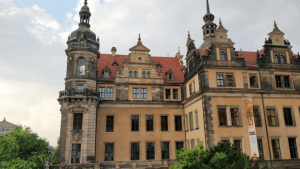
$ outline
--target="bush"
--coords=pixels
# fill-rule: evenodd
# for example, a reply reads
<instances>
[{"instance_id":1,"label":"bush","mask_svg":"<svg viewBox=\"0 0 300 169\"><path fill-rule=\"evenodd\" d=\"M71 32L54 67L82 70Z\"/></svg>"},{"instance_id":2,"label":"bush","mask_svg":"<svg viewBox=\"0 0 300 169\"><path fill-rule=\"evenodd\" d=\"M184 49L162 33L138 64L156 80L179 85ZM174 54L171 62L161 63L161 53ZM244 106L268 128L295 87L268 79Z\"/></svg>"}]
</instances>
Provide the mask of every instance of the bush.
<instances>
[{"instance_id":1,"label":"bush","mask_svg":"<svg viewBox=\"0 0 300 169\"><path fill-rule=\"evenodd\" d=\"M258 162L254 162L254 160L249 158L246 154L242 153L236 148L232 146L230 142L223 143L219 142L217 146L211 147L213 148L204 149L202 141L200 144L194 148L186 150L182 149L177 151L176 156L178 161L169 168L172 169L259 169Z\"/></svg>"}]
</instances>

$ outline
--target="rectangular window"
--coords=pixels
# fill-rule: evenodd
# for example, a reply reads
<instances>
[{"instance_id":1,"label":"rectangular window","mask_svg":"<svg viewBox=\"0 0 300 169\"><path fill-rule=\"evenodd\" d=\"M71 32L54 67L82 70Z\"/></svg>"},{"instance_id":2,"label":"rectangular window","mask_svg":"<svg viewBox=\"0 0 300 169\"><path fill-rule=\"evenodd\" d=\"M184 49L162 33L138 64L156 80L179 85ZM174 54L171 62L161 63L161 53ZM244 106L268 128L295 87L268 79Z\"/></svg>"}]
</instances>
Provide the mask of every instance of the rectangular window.
<instances>
[{"instance_id":1,"label":"rectangular window","mask_svg":"<svg viewBox=\"0 0 300 169\"><path fill-rule=\"evenodd\" d=\"M188 115L185 115L185 130L188 131Z\"/></svg>"},{"instance_id":2,"label":"rectangular window","mask_svg":"<svg viewBox=\"0 0 300 169\"><path fill-rule=\"evenodd\" d=\"M277 121L278 123L277 117L275 112L275 108L268 108L267 111L268 121L268 125L271 126L277 126L278 125Z\"/></svg>"},{"instance_id":3,"label":"rectangular window","mask_svg":"<svg viewBox=\"0 0 300 169\"><path fill-rule=\"evenodd\" d=\"M242 141L240 140L234 140L233 146L239 150L240 150L241 153L242 151Z\"/></svg>"},{"instance_id":4,"label":"rectangular window","mask_svg":"<svg viewBox=\"0 0 300 169\"><path fill-rule=\"evenodd\" d=\"M288 138L289 146L290 150L290 154L291 158L298 158L297 146L296 142L296 138Z\"/></svg>"},{"instance_id":5,"label":"rectangular window","mask_svg":"<svg viewBox=\"0 0 300 169\"><path fill-rule=\"evenodd\" d=\"M190 95L194 94L193 93L192 87L192 83L190 83L189 86L190 91Z\"/></svg>"},{"instance_id":6,"label":"rectangular window","mask_svg":"<svg viewBox=\"0 0 300 169\"><path fill-rule=\"evenodd\" d=\"M264 160L264 156L263 149L262 139L257 139L258 148L259 154L259 158L260 160Z\"/></svg>"},{"instance_id":7,"label":"rectangular window","mask_svg":"<svg viewBox=\"0 0 300 169\"><path fill-rule=\"evenodd\" d=\"M80 163L81 149L81 144L72 144L72 154L71 161L72 165L74 163Z\"/></svg>"},{"instance_id":8,"label":"rectangular window","mask_svg":"<svg viewBox=\"0 0 300 169\"><path fill-rule=\"evenodd\" d=\"M139 160L140 158L140 146L139 145L141 144L137 143L131 143L131 160Z\"/></svg>"},{"instance_id":9,"label":"rectangular window","mask_svg":"<svg viewBox=\"0 0 300 169\"><path fill-rule=\"evenodd\" d=\"M134 88L133 91L134 89L133 93L134 99L138 99L139 97L139 88Z\"/></svg>"},{"instance_id":10,"label":"rectangular window","mask_svg":"<svg viewBox=\"0 0 300 169\"><path fill-rule=\"evenodd\" d=\"M161 131L168 131L168 116L161 116Z\"/></svg>"},{"instance_id":11,"label":"rectangular window","mask_svg":"<svg viewBox=\"0 0 300 169\"><path fill-rule=\"evenodd\" d=\"M105 89L106 88L102 87L100 89L99 87L100 98L103 99L105 98Z\"/></svg>"},{"instance_id":12,"label":"rectangular window","mask_svg":"<svg viewBox=\"0 0 300 169\"><path fill-rule=\"evenodd\" d=\"M153 125L153 116L151 115L147 116L146 115L146 119L147 131L153 131L154 130Z\"/></svg>"},{"instance_id":13,"label":"rectangular window","mask_svg":"<svg viewBox=\"0 0 300 169\"><path fill-rule=\"evenodd\" d=\"M171 99L171 89L166 89L166 99Z\"/></svg>"},{"instance_id":14,"label":"rectangular window","mask_svg":"<svg viewBox=\"0 0 300 169\"><path fill-rule=\"evenodd\" d=\"M189 118L190 130L193 130L194 129L193 118L193 114L191 111L189 114Z\"/></svg>"},{"instance_id":15,"label":"rectangular window","mask_svg":"<svg viewBox=\"0 0 300 169\"><path fill-rule=\"evenodd\" d=\"M132 127L132 131L139 131L139 116L137 115L132 115L131 118Z\"/></svg>"},{"instance_id":16,"label":"rectangular window","mask_svg":"<svg viewBox=\"0 0 300 169\"><path fill-rule=\"evenodd\" d=\"M161 144L162 158L163 159L169 159L170 158L169 153L169 142L162 142Z\"/></svg>"},{"instance_id":17,"label":"rectangular window","mask_svg":"<svg viewBox=\"0 0 300 169\"><path fill-rule=\"evenodd\" d=\"M178 99L178 89L173 89L173 99Z\"/></svg>"},{"instance_id":18,"label":"rectangular window","mask_svg":"<svg viewBox=\"0 0 300 169\"><path fill-rule=\"evenodd\" d=\"M282 86L281 76L275 76L276 82L276 86L277 88L281 88Z\"/></svg>"},{"instance_id":19,"label":"rectangular window","mask_svg":"<svg viewBox=\"0 0 300 169\"><path fill-rule=\"evenodd\" d=\"M228 125L227 122L227 117L226 108L218 108L219 121L219 125L222 126L227 126Z\"/></svg>"},{"instance_id":20,"label":"rectangular window","mask_svg":"<svg viewBox=\"0 0 300 169\"><path fill-rule=\"evenodd\" d=\"M230 109L231 113L232 126L240 126L239 113L238 108L232 108Z\"/></svg>"},{"instance_id":21,"label":"rectangular window","mask_svg":"<svg viewBox=\"0 0 300 169\"><path fill-rule=\"evenodd\" d=\"M224 74L222 73L217 73L217 85L220 86L224 86Z\"/></svg>"},{"instance_id":22,"label":"rectangular window","mask_svg":"<svg viewBox=\"0 0 300 169\"><path fill-rule=\"evenodd\" d=\"M106 132L113 132L114 128L114 116L106 116Z\"/></svg>"},{"instance_id":23,"label":"rectangular window","mask_svg":"<svg viewBox=\"0 0 300 169\"><path fill-rule=\"evenodd\" d=\"M147 99L147 89L146 88L142 88L141 91L141 99Z\"/></svg>"},{"instance_id":24,"label":"rectangular window","mask_svg":"<svg viewBox=\"0 0 300 169\"><path fill-rule=\"evenodd\" d=\"M83 85L77 85L77 90L83 90L84 89Z\"/></svg>"},{"instance_id":25,"label":"rectangular window","mask_svg":"<svg viewBox=\"0 0 300 169\"><path fill-rule=\"evenodd\" d=\"M175 131L182 131L182 121L181 116L175 116Z\"/></svg>"},{"instance_id":26,"label":"rectangular window","mask_svg":"<svg viewBox=\"0 0 300 169\"><path fill-rule=\"evenodd\" d=\"M290 81L289 76L283 76L284 80L284 87L286 88L290 88Z\"/></svg>"},{"instance_id":27,"label":"rectangular window","mask_svg":"<svg viewBox=\"0 0 300 169\"><path fill-rule=\"evenodd\" d=\"M230 140L226 139L222 139L221 141L223 144L227 142L230 142Z\"/></svg>"},{"instance_id":28,"label":"rectangular window","mask_svg":"<svg viewBox=\"0 0 300 169\"><path fill-rule=\"evenodd\" d=\"M183 147L183 142L176 142L176 150L181 150L184 146Z\"/></svg>"},{"instance_id":29,"label":"rectangular window","mask_svg":"<svg viewBox=\"0 0 300 169\"><path fill-rule=\"evenodd\" d=\"M107 98L113 98L113 88L107 88Z\"/></svg>"},{"instance_id":30,"label":"rectangular window","mask_svg":"<svg viewBox=\"0 0 300 169\"><path fill-rule=\"evenodd\" d=\"M114 143L105 143L105 161L113 161L114 157Z\"/></svg>"},{"instance_id":31,"label":"rectangular window","mask_svg":"<svg viewBox=\"0 0 300 169\"><path fill-rule=\"evenodd\" d=\"M261 119L259 111L259 107L255 106L253 108L253 112L254 116L255 126L261 126Z\"/></svg>"},{"instance_id":32,"label":"rectangular window","mask_svg":"<svg viewBox=\"0 0 300 169\"><path fill-rule=\"evenodd\" d=\"M252 74L248 75L250 76L250 87L258 87L258 85L257 74Z\"/></svg>"},{"instance_id":33,"label":"rectangular window","mask_svg":"<svg viewBox=\"0 0 300 169\"><path fill-rule=\"evenodd\" d=\"M278 54L275 54L274 57L274 63L278 63L279 58Z\"/></svg>"},{"instance_id":34,"label":"rectangular window","mask_svg":"<svg viewBox=\"0 0 300 169\"><path fill-rule=\"evenodd\" d=\"M271 139L272 146L273 156L274 159L281 159L280 147L279 140L280 139Z\"/></svg>"},{"instance_id":35,"label":"rectangular window","mask_svg":"<svg viewBox=\"0 0 300 169\"><path fill-rule=\"evenodd\" d=\"M73 130L82 130L82 119L83 113L74 113L73 128Z\"/></svg>"},{"instance_id":36,"label":"rectangular window","mask_svg":"<svg viewBox=\"0 0 300 169\"><path fill-rule=\"evenodd\" d=\"M233 87L231 86L235 86L234 79L234 75L231 73L226 73L226 86Z\"/></svg>"},{"instance_id":37,"label":"rectangular window","mask_svg":"<svg viewBox=\"0 0 300 169\"><path fill-rule=\"evenodd\" d=\"M198 146L200 141L199 139L198 139L196 140L197 144Z\"/></svg>"},{"instance_id":38,"label":"rectangular window","mask_svg":"<svg viewBox=\"0 0 300 169\"><path fill-rule=\"evenodd\" d=\"M292 115L291 108L283 108L285 123L286 126L293 126L294 124L293 125L293 120Z\"/></svg>"},{"instance_id":39,"label":"rectangular window","mask_svg":"<svg viewBox=\"0 0 300 169\"><path fill-rule=\"evenodd\" d=\"M194 129L199 129L198 115L198 111L196 109L195 114L195 118L196 128Z\"/></svg>"},{"instance_id":40,"label":"rectangular window","mask_svg":"<svg viewBox=\"0 0 300 169\"><path fill-rule=\"evenodd\" d=\"M191 148L194 148L195 146L195 140L193 138L191 141Z\"/></svg>"},{"instance_id":41,"label":"rectangular window","mask_svg":"<svg viewBox=\"0 0 300 169\"><path fill-rule=\"evenodd\" d=\"M154 160L155 158L155 147L153 146L155 146L154 142L147 142L146 144L147 156L147 160Z\"/></svg>"}]
</instances>

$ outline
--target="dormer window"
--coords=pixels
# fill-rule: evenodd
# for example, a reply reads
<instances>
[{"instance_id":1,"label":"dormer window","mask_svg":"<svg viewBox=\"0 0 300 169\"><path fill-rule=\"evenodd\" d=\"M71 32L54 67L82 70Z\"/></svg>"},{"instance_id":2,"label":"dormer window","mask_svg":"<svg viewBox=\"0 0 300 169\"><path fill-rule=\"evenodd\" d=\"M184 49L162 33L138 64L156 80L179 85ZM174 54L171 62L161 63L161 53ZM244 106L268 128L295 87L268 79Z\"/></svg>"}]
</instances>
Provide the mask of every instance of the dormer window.
<instances>
[{"instance_id":1,"label":"dormer window","mask_svg":"<svg viewBox=\"0 0 300 169\"><path fill-rule=\"evenodd\" d=\"M129 71L129 78L132 78L132 71Z\"/></svg>"},{"instance_id":2,"label":"dormer window","mask_svg":"<svg viewBox=\"0 0 300 169\"><path fill-rule=\"evenodd\" d=\"M282 55L278 54L274 54L274 63L279 63L283 64L286 63L285 56L286 55L280 54Z\"/></svg>"},{"instance_id":3,"label":"dormer window","mask_svg":"<svg viewBox=\"0 0 300 169\"><path fill-rule=\"evenodd\" d=\"M107 66L104 70L103 68L102 74L104 78L110 78L110 74L111 72L109 68Z\"/></svg>"},{"instance_id":4,"label":"dormer window","mask_svg":"<svg viewBox=\"0 0 300 169\"><path fill-rule=\"evenodd\" d=\"M168 79L171 80L173 79L173 74L171 73L168 74Z\"/></svg>"},{"instance_id":5,"label":"dormer window","mask_svg":"<svg viewBox=\"0 0 300 169\"><path fill-rule=\"evenodd\" d=\"M226 59L225 54L225 52L221 52L220 56L220 60L223 61L227 60Z\"/></svg>"},{"instance_id":6,"label":"dormer window","mask_svg":"<svg viewBox=\"0 0 300 169\"><path fill-rule=\"evenodd\" d=\"M134 71L134 78L137 78L137 73L138 75L137 71Z\"/></svg>"},{"instance_id":7,"label":"dormer window","mask_svg":"<svg viewBox=\"0 0 300 169\"><path fill-rule=\"evenodd\" d=\"M168 79L166 80L173 80L174 78L173 77L173 73L172 69L169 69L166 73Z\"/></svg>"},{"instance_id":8,"label":"dormer window","mask_svg":"<svg viewBox=\"0 0 300 169\"><path fill-rule=\"evenodd\" d=\"M81 75L85 75L85 59L84 58L80 58L79 60L78 58L77 65L77 69L78 71L77 70L78 73L76 74Z\"/></svg>"},{"instance_id":9,"label":"dormer window","mask_svg":"<svg viewBox=\"0 0 300 169\"><path fill-rule=\"evenodd\" d=\"M145 78L146 78L146 72L144 70L142 73L142 77Z\"/></svg>"},{"instance_id":10,"label":"dormer window","mask_svg":"<svg viewBox=\"0 0 300 169\"><path fill-rule=\"evenodd\" d=\"M104 77L107 78L109 77L109 72L104 72Z\"/></svg>"}]
</instances>

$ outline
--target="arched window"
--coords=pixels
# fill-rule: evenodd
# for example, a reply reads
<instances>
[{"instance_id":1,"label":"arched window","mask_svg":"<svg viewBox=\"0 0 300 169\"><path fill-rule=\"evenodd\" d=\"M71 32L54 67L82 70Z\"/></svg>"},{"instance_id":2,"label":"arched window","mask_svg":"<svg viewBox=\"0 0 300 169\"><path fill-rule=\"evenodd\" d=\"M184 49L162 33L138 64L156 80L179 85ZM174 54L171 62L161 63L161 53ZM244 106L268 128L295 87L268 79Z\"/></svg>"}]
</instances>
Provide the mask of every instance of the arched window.
<instances>
[{"instance_id":1,"label":"arched window","mask_svg":"<svg viewBox=\"0 0 300 169\"><path fill-rule=\"evenodd\" d=\"M151 75L149 70L147 73L147 78L151 78Z\"/></svg>"},{"instance_id":2,"label":"arched window","mask_svg":"<svg viewBox=\"0 0 300 169\"><path fill-rule=\"evenodd\" d=\"M142 73L142 77L145 78L146 78L146 72L144 70Z\"/></svg>"},{"instance_id":3,"label":"arched window","mask_svg":"<svg viewBox=\"0 0 300 169\"><path fill-rule=\"evenodd\" d=\"M274 63L278 63L278 55L276 53L274 56Z\"/></svg>"},{"instance_id":4,"label":"arched window","mask_svg":"<svg viewBox=\"0 0 300 169\"><path fill-rule=\"evenodd\" d=\"M209 36L209 30L207 28L207 36Z\"/></svg>"},{"instance_id":5,"label":"arched window","mask_svg":"<svg viewBox=\"0 0 300 169\"><path fill-rule=\"evenodd\" d=\"M132 71L129 71L129 76L131 79L132 75Z\"/></svg>"},{"instance_id":6,"label":"arched window","mask_svg":"<svg viewBox=\"0 0 300 169\"><path fill-rule=\"evenodd\" d=\"M134 71L134 77L137 78L137 71Z\"/></svg>"},{"instance_id":7,"label":"arched window","mask_svg":"<svg viewBox=\"0 0 300 169\"><path fill-rule=\"evenodd\" d=\"M212 35L214 32L213 28L211 31Z\"/></svg>"},{"instance_id":8,"label":"arched window","mask_svg":"<svg viewBox=\"0 0 300 169\"><path fill-rule=\"evenodd\" d=\"M220 59L220 60L224 61L225 59L226 61L225 54L224 52L221 52Z\"/></svg>"},{"instance_id":9,"label":"arched window","mask_svg":"<svg viewBox=\"0 0 300 169\"><path fill-rule=\"evenodd\" d=\"M80 58L79 60L78 58L78 68L77 66L78 71L78 75L85 75L85 59L84 58Z\"/></svg>"}]
</instances>

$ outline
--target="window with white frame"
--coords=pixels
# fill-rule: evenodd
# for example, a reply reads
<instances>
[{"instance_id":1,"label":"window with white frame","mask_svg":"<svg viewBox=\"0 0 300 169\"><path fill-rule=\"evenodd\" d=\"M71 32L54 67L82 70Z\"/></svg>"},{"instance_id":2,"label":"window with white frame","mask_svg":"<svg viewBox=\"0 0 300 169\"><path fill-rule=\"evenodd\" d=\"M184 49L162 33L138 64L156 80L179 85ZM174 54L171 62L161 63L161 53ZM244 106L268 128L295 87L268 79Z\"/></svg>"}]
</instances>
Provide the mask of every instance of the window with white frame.
<instances>
[{"instance_id":1,"label":"window with white frame","mask_svg":"<svg viewBox=\"0 0 300 169\"><path fill-rule=\"evenodd\" d=\"M100 99L113 99L114 97L114 88L112 87L99 87L99 93Z\"/></svg>"},{"instance_id":2,"label":"window with white frame","mask_svg":"<svg viewBox=\"0 0 300 169\"><path fill-rule=\"evenodd\" d=\"M99 90L101 100L102 99L106 98L105 97L105 87L100 87Z\"/></svg>"},{"instance_id":3,"label":"window with white frame","mask_svg":"<svg viewBox=\"0 0 300 169\"><path fill-rule=\"evenodd\" d=\"M133 91L133 97L134 99L138 99L139 97L139 88L134 88Z\"/></svg>"},{"instance_id":4,"label":"window with white frame","mask_svg":"<svg viewBox=\"0 0 300 169\"><path fill-rule=\"evenodd\" d=\"M147 88L143 88L135 87L133 89L133 99L147 99Z\"/></svg>"},{"instance_id":5,"label":"window with white frame","mask_svg":"<svg viewBox=\"0 0 300 169\"><path fill-rule=\"evenodd\" d=\"M147 89L145 88L141 88L141 99L146 99L147 97Z\"/></svg>"},{"instance_id":6,"label":"window with white frame","mask_svg":"<svg viewBox=\"0 0 300 169\"><path fill-rule=\"evenodd\" d=\"M112 87L108 87L107 90L107 98L113 98L113 88Z\"/></svg>"}]
</instances>

